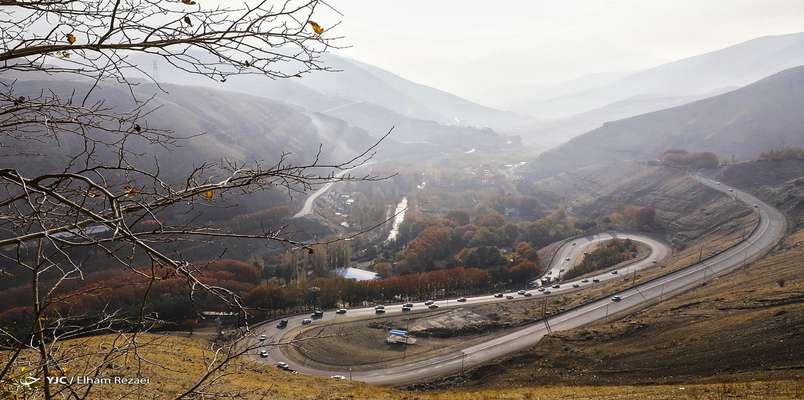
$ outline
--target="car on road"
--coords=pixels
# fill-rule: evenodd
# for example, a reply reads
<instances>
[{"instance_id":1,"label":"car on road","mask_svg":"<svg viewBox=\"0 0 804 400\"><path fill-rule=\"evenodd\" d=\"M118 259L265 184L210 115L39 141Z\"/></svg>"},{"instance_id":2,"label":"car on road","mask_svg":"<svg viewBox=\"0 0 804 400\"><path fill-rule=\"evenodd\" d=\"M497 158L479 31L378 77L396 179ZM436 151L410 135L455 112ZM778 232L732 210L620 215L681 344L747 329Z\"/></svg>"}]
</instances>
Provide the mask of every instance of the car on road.
<instances>
[{"instance_id":1,"label":"car on road","mask_svg":"<svg viewBox=\"0 0 804 400\"><path fill-rule=\"evenodd\" d=\"M430 309L438 309L439 307L439 306L435 304L432 304L427 307Z\"/></svg>"},{"instance_id":2,"label":"car on road","mask_svg":"<svg viewBox=\"0 0 804 400\"><path fill-rule=\"evenodd\" d=\"M521 290L517 292L517 294L522 295L523 295L527 292L525 290Z\"/></svg>"},{"instance_id":3,"label":"car on road","mask_svg":"<svg viewBox=\"0 0 804 400\"><path fill-rule=\"evenodd\" d=\"M526 297L531 297L532 295L532 293L528 292L526 292L522 295Z\"/></svg>"},{"instance_id":4,"label":"car on road","mask_svg":"<svg viewBox=\"0 0 804 400\"><path fill-rule=\"evenodd\" d=\"M584 283L588 283L589 281L589 279L582 279L581 282Z\"/></svg>"},{"instance_id":5,"label":"car on road","mask_svg":"<svg viewBox=\"0 0 804 400\"><path fill-rule=\"evenodd\" d=\"M611 298L611 300L614 302L619 302L623 299L618 295L616 295Z\"/></svg>"},{"instance_id":6,"label":"car on road","mask_svg":"<svg viewBox=\"0 0 804 400\"><path fill-rule=\"evenodd\" d=\"M512 300L510 299L514 299L514 296L512 295L507 295L506 298L507 299Z\"/></svg>"},{"instance_id":7,"label":"car on road","mask_svg":"<svg viewBox=\"0 0 804 400\"><path fill-rule=\"evenodd\" d=\"M611 270L611 274L616 275L618 274L618 271L617 270L613 270L612 272Z\"/></svg>"},{"instance_id":8,"label":"car on road","mask_svg":"<svg viewBox=\"0 0 804 400\"><path fill-rule=\"evenodd\" d=\"M285 362L280 362L282 361L278 362L277 361L276 366L277 368L285 370L289 370L289 365Z\"/></svg>"},{"instance_id":9,"label":"car on road","mask_svg":"<svg viewBox=\"0 0 804 400\"><path fill-rule=\"evenodd\" d=\"M315 319L319 319L323 317L324 314L322 310L315 310L311 316L311 318Z\"/></svg>"},{"instance_id":10,"label":"car on road","mask_svg":"<svg viewBox=\"0 0 804 400\"><path fill-rule=\"evenodd\" d=\"M306 319L303 319L301 323L302 323L302 325L312 324L310 323L312 323L312 319L308 318L304 318Z\"/></svg>"},{"instance_id":11,"label":"car on road","mask_svg":"<svg viewBox=\"0 0 804 400\"><path fill-rule=\"evenodd\" d=\"M262 341L266 340L267 338L267 336L263 334L259 336L259 340Z\"/></svg>"},{"instance_id":12,"label":"car on road","mask_svg":"<svg viewBox=\"0 0 804 400\"><path fill-rule=\"evenodd\" d=\"M556 284L552 286L554 289L559 289L560 287L560 285L558 284Z\"/></svg>"},{"instance_id":13,"label":"car on road","mask_svg":"<svg viewBox=\"0 0 804 400\"><path fill-rule=\"evenodd\" d=\"M386 312L384 308L377 308L379 309L375 309L375 313L378 314L384 314Z\"/></svg>"},{"instance_id":14,"label":"car on road","mask_svg":"<svg viewBox=\"0 0 804 400\"><path fill-rule=\"evenodd\" d=\"M598 278L593 278L592 282L595 283L599 283L600 281L600 279Z\"/></svg>"},{"instance_id":15,"label":"car on road","mask_svg":"<svg viewBox=\"0 0 804 400\"><path fill-rule=\"evenodd\" d=\"M495 296L493 297L498 298L502 298L504 295L501 293L497 293L493 295Z\"/></svg>"},{"instance_id":16,"label":"car on road","mask_svg":"<svg viewBox=\"0 0 804 400\"><path fill-rule=\"evenodd\" d=\"M411 303L405 303L404 305L403 303L403 308L405 307L409 308L413 308L414 305Z\"/></svg>"},{"instance_id":17,"label":"car on road","mask_svg":"<svg viewBox=\"0 0 804 400\"><path fill-rule=\"evenodd\" d=\"M574 288L579 288L580 286L580 284L576 283L571 286Z\"/></svg>"},{"instance_id":18,"label":"car on road","mask_svg":"<svg viewBox=\"0 0 804 400\"><path fill-rule=\"evenodd\" d=\"M462 298L457 299L457 302L465 302L468 300L464 297L460 297Z\"/></svg>"},{"instance_id":19,"label":"car on road","mask_svg":"<svg viewBox=\"0 0 804 400\"><path fill-rule=\"evenodd\" d=\"M552 292L549 290L545 290L543 293L543 294L548 295Z\"/></svg>"},{"instance_id":20,"label":"car on road","mask_svg":"<svg viewBox=\"0 0 804 400\"><path fill-rule=\"evenodd\" d=\"M383 309L385 308L384 305L377 305L373 308L375 308L375 310Z\"/></svg>"},{"instance_id":21,"label":"car on road","mask_svg":"<svg viewBox=\"0 0 804 400\"><path fill-rule=\"evenodd\" d=\"M411 307L403 306L401 310L403 312L407 312L411 311Z\"/></svg>"},{"instance_id":22,"label":"car on road","mask_svg":"<svg viewBox=\"0 0 804 400\"><path fill-rule=\"evenodd\" d=\"M429 300L424 303L424 304L428 306L433 305L434 303L434 301L433 300Z\"/></svg>"},{"instance_id":23,"label":"car on road","mask_svg":"<svg viewBox=\"0 0 804 400\"><path fill-rule=\"evenodd\" d=\"M262 358L267 358L268 356L268 351L266 350L260 350L259 355Z\"/></svg>"},{"instance_id":24,"label":"car on road","mask_svg":"<svg viewBox=\"0 0 804 400\"><path fill-rule=\"evenodd\" d=\"M279 321L276 326L277 329L281 329L285 328L288 324L288 320L287 319L283 319Z\"/></svg>"},{"instance_id":25,"label":"car on road","mask_svg":"<svg viewBox=\"0 0 804 400\"><path fill-rule=\"evenodd\" d=\"M347 312L347 310L342 308L337 310L336 309L336 314L346 314Z\"/></svg>"},{"instance_id":26,"label":"car on road","mask_svg":"<svg viewBox=\"0 0 804 400\"><path fill-rule=\"evenodd\" d=\"M540 292L544 292L546 290L545 287L539 287L537 290Z\"/></svg>"},{"instance_id":27,"label":"car on road","mask_svg":"<svg viewBox=\"0 0 804 400\"><path fill-rule=\"evenodd\" d=\"M566 262L570 261L570 257L566 257L565 260Z\"/></svg>"},{"instance_id":28,"label":"car on road","mask_svg":"<svg viewBox=\"0 0 804 400\"><path fill-rule=\"evenodd\" d=\"M342 375L334 375L330 377L333 379L342 380L346 380L346 377Z\"/></svg>"}]
</instances>

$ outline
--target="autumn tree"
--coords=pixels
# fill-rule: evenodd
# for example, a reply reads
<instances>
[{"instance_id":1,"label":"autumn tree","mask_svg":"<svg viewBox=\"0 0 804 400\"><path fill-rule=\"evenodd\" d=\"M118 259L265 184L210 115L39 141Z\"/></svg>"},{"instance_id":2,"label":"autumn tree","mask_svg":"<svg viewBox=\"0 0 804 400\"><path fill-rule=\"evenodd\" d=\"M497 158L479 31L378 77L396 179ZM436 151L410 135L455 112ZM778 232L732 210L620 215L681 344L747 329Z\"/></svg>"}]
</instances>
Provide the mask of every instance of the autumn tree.
<instances>
[{"instance_id":1,"label":"autumn tree","mask_svg":"<svg viewBox=\"0 0 804 400\"><path fill-rule=\"evenodd\" d=\"M313 250L310 244L295 240L280 227L261 227L257 232L222 229L173 218L195 208L247 194L275 189L295 194L334 180L373 180L377 177L334 176L338 172L363 164L372 156L374 146L350 159L326 163L313 154L308 161L293 161L287 152L266 163L235 159L197 160L192 168L178 171L167 166L170 160L148 159L148 148L175 149L203 132L173 132L160 128L160 121L149 120L160 96L141 98L134 89L141 79L153 79L148 65L137 64L135 55L164 61L186 74L221 82L235 75L254 74L270 79L299 78L313 71L328 71L320 56L336 45L335 21L316 21L326 3L316 0L213 2L198 1L116 0L1 0L0 5L0 188L0 258L10 279L27 280L27 304L20 307L21 326L31 327L22 333L0 328L0 345L6 356L0 362L0 383L17 374L23 358L39 383L25 398L94 398L94 386L75 383L56 387L43 378L71 369L75 375L102 376L116 374L108 368L116 363L129 363L132 375L141 375L138 349L141 334L163 324L153 305L164 296L182 296L190 305L203 296L243 316L249 313L237 291L205 280L203 266L180 251L191 243L213 242L224 238L272 242ZM82 310L80 314L61 313L58 305L92 297L92 291L65 291L68 283L83 279L86 265L101 257L141 279L140 306L130 312L112 307ZM238 337L209 349L214 356L193 383L179 393L176 398L234 396L212 385L225 364L254 348L245 339ZM63 352L62 342L107 333L116 345L91 349L100 362L94 363ZM131 99L104 98L102 87L123 88ZM40 163L32 162L39 150L58 155ZM164 304L180 302L179 298L165 298Z\"/></svg>"}]
</instances>

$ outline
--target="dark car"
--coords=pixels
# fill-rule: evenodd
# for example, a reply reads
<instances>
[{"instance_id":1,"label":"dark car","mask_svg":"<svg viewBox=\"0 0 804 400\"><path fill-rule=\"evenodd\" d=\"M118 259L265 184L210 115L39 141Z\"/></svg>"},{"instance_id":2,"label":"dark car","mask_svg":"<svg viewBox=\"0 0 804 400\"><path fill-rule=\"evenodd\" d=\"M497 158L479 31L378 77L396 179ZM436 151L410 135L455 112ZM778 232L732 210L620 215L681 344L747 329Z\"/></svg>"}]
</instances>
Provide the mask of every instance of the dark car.
<instances>
[{"instance_id":1,"label":"dark car","mask_svg":"<svg viewBox=\"0 0 804 400\"><path fill-rule=\"evenodd\" d=\"M411 311L411 307L409 307L403 306L402 309L403 312L407 312Z\"/></svg>"},{"instance_id":2,"label":"dark car","mask_svg":"<svg viewBox=\"0 0 804 400\"><path fill-rule=\"evenodd\" d=\"M402 307L412 308L415 306L411 303L406 303L402 305L404 306Z\"/></svg>"},{"instance_id":3,"label":"dark car","mask_svg":"<svg viewBox=\"0 0 804 400\"><path fill-rule=\"evenodd\" d=\"M432 309L436 309L440 307L439 306L435 304L430 304L428 308Z\"/></svg>"},{"instance_id":4,"label":"dark car","mask_svg":"<svg viewBox=\"0 0 804 400\"><path fill-rule=\"evenodd\" d=\"M498 293L494 294L494 297L497 298L502 298L503 296L503 294L501 293Z\"/></svg>"},{"instance_id":5,"label":"dark car","mask_svg":"<svg viewBox=\"0 0 804 400\"><path fill-rule=\"evenodd\" d=\"M457 302L466 302L467 300L466 298L462 297L458 299L457 298Z\"/></svg>"},{"instance_id":6,"label":"dark car","mask_svg":"<svg viewBox=\"0 0 804 400\"><path fill-rule=\"evenodd\" d=\"M323 317L324 314L323 311L319 310L315 310L313 314L312 313L311 318L315 319L319 319Z\"/></svg>"},{"instance_id":7,"label":"dark car","mask_svg":"<svg viewBox=\"0 0 804 400\"><path fill-rule=\"evenodd\" d=\"M284 319L282 320L281 320L277 323L276 328L281 329L286 328L288 324L288 320Z\"/></svg>"}]
</instances>

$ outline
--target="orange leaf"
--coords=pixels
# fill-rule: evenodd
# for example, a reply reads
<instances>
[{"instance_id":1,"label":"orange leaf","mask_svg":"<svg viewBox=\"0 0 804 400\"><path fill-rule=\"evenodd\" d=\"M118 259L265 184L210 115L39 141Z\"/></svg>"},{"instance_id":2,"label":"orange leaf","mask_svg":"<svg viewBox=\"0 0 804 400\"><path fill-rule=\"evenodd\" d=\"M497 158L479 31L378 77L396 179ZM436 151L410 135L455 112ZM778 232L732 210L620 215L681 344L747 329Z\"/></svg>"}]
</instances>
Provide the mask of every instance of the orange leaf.
<instances>
[{"instance_id":1,"label":"orange leaf","mask_svg":"<svg viewBox=\"0 0 804 400\"><path fill-rule=\"evenodd\" d=\"M212 200L214 197L214 190L211 189L206 191L203 194L204 198L205 198L208 200Z\"/></svg>"},{"instance_id":2,"label":"orange leaf","mask_svg":"<svg viewBox=\"0 0 804 400\"><path fill-rule=\"evenodd\" d=\"M324 32L324 28L323 28L317 23L311 20L307 22L312 28L315 33L320 35L321 34Z\"/></svg>"},{"instance_id":3,"label":"orange leaf","mask_svg":"<svg viewBox=\"0 0 804 400\"><path fill-rule=\"evenodd\" d=\"M70 33L66 35L66 37L67 41L71 44L74 44L76 41L76 36L71 33Z\"/></svg>"}]
</instances>

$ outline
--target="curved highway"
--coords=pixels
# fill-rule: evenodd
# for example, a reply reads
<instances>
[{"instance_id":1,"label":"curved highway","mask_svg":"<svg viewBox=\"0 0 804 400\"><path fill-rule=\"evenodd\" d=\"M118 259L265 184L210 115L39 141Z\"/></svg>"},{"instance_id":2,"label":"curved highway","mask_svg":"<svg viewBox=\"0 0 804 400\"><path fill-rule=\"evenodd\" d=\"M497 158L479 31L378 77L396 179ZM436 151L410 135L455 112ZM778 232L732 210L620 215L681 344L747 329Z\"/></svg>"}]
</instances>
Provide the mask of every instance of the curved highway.
<instances>
[{"instance_id":1,"label":"curved highway","mask_svg":"<svg viewBox=\"0 0 804 400\"><path fill-rule=\"evenodd\" d=\"M766 254L786 233L786 220L780 212L751 195L702 177L695 177L703 184L726 193L736 200L747 204L760 214L760 223L746 240L699 263L640 284L630 289L610 294L620 299L605 298L566 311L512 332L455 352L399 366L365 371L319 370L292 362L282 354L283 335L300 325L306 314L288 318L288 328L278 330L272 322L258 327L255 334L266 335L265 343L281 343L269 348L268 362L285 361L293 369L305 374L329 376L333 375L350 376L355 380L381 385L401 385L424 381L459 372L464 368L481 364L495 358L530 347L540 341L543 336L553 331L567 330L610 318L614 315L634 311L691 288L715 277L729 272ZM609 272L561 283L559 288L549 288L553 295L576 291L607 280L630 277L631 272L651 267L660 262L671 253L666 244L646 236L633 234L617 234L617 238L628 238L647 244L653 250L647 258L618 269L616 274ZM578 261L591 244L612 238L611 234L600 234L567 242L556 253L548 273L554 277ZM338 315L330 311L314 324L341 318L358 319L375 317L374 308L349 309L346 315ZM455 299L435 301L441 308L488 302L511 301L487 295L468 298L466 303L458 303ZM387 305L385 315L401 312L401 305ZM414 303L414 310L426 309L424 303ZM532 296L545 296L541 292L531 289ZM520 297L516 293L505 293Z\"/></svg>"}]
</instances>

